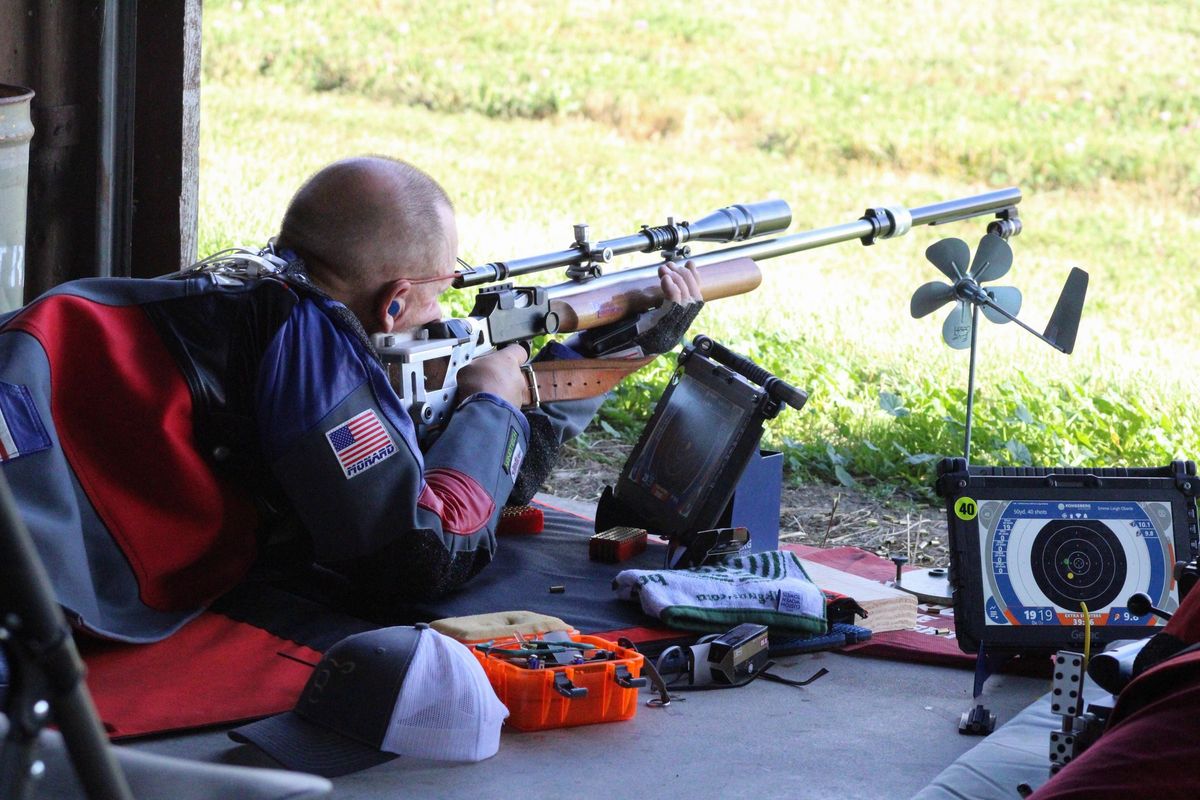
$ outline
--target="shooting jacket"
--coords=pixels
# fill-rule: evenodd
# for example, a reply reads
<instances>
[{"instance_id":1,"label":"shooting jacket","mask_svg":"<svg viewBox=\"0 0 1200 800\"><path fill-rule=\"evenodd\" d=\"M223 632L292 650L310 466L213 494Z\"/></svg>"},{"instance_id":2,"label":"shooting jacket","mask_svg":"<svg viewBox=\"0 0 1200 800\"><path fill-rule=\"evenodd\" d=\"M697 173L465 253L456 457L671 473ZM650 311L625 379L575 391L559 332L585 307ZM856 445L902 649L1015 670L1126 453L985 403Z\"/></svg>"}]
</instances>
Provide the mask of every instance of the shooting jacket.
<instances>
[{"instance_id":1,"label":"shooting jacket","mask_svg":"<svg viewBox=\"0 0 1200 800\"><path fill-rule=\"evenodd\" d=\"M422 453L411 422L360 326L346 308L309 285L301 272L237 281L206 274L184 279L89 279L66 284L0 320L0 461L60 602L76 627L120 641L153 641L169 635L244 576L274 531L302 529L310 559L400 595L434 596L482 570L495 552L495 524L528 447L529 425L521 413L494 395L466 397L439 436Z\"/></svg>"}]
</instances>

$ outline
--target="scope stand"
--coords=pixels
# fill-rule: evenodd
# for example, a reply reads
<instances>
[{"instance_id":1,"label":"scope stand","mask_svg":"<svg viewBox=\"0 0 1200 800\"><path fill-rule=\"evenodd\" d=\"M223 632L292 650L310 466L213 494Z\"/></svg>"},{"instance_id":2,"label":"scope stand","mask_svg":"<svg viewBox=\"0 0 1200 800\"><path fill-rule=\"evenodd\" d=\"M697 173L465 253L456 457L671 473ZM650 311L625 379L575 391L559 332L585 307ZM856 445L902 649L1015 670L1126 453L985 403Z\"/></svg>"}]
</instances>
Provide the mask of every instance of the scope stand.
<instances>
[{"instance_id":1,"label":"scope stand","mask_svg":"<svg viewBox=\"0 0 1200 800\"><path fill-rule=\"evenodd\" d=\"M49 579L30 536L21 519L8 483L0 472L0 610L4 615L0 625L0 646L8 660L11 685L6 710L10 730L0 745L0 796L8 800L25 800L31 795L32 783L44 772L44 764L36 758L37 737L52 716L61 733L80 782L89 798L132 800L132 794L112 752L83 679L84 669L67 623L53 597Z\"/></svg>"},{"instance_id":2,"label":"scope stand","mask_svg":"<svg viewBox=\"0 0 1200 800\"><path fill-rule=\"evenodd\" d=\"M999 655L988 650L981 641L977 654L974 677L973 698L975 705L971 710L962 714L959 723L959 734L985 736L993 732L997 721L996 715L980 702L984 683L997 669L1002 659Z\"/></svg>"}]
</instances>

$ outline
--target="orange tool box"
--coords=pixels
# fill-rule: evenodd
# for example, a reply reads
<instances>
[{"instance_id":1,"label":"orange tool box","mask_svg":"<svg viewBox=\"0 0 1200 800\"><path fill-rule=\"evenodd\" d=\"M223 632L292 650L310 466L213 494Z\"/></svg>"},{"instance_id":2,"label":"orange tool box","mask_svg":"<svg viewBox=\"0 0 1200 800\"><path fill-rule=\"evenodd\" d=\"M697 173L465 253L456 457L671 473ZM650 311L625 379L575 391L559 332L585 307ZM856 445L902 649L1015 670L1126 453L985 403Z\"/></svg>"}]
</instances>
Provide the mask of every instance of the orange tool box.
<instances>
[{"instance_id":1,"label":"orange tool box","mask_svg":"<svg viewBox=\"0 0 1200 800\"><path fill-rule=\"evenodd\" d=\"M636 651L597 637L570 633L570 641L593 646L595 650L578 650L585 663L558 664L553 657L536 657L538 667L528 667L528 658L516 657L516 652L529 652L529 640L503 639L489 643L493 652L486 652L473 645L472 651L481 662L494 689L511 714L506 723L523 732L630 719L637 713L639 688L647 683L641 676L645 657ZM600 660L593 658L601 651L611 652L611 658ZM496 650L515 651L513 656L497 655Z\"/></svg>"}]
</instances>

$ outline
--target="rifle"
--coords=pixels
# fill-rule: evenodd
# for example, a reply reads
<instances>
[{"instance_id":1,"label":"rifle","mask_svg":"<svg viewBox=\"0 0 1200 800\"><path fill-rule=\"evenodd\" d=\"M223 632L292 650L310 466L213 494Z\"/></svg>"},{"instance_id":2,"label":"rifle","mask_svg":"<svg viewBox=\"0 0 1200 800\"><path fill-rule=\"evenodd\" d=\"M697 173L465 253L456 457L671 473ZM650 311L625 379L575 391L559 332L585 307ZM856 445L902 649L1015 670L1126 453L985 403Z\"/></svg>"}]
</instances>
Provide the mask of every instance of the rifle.
<instances>
[{"instance_id":1,"label":"rifle","mask_svg":"<svg viewBox=\"0 0 1200 800\"><path fill-rule=\"evenodd\" d=\"M689 260L695 263L703 300L708 301L750 292L762 282L757 261L856 239L865 245L903 235L917 225L937 225L995 213L987 229L1005 238L1020 233L1021 223L1016 208L1022 197L1017 187L1003 190L916 207L891 206L870 208L856 221L692 255L688 241L737 242L785 230L791 224L791 209L781 199L729 206L691 223L668 220L664 226L643 226L639 233L597 243L591 243L587 224L574 225L574 243L567 249L530 257L459 269L452 285L458 288L483 286L468 317L440 321L408 333L373 335L372 340L404 405L419 430L445 423L455 403L458 370L475 359L512 342L526 342L537 336L589 330L618 323L633 326L638 315L663 304L657 271L663 262ZM549 286L516 287L508 278L565 266L568 280ZM603 267L619 254L657 251L660 261L603 275ZM527 377L535 405L538 397L536 374L527 366Z\"/></svg>"}]
</instances>

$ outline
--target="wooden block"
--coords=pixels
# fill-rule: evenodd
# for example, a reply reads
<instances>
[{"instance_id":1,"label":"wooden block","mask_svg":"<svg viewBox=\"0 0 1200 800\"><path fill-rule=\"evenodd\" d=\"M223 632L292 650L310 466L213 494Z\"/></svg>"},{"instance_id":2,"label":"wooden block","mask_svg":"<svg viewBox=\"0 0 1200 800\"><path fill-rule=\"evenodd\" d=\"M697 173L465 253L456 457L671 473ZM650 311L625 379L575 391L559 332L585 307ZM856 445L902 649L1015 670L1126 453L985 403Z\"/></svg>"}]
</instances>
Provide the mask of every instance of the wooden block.
<instances>
[{"instance_id":1,"label":"wooden block","mask_svg":"<svg viewBox=\"0 0 1200 800\"><path fill-rule=\"evenodd\" d=\"M869 629L874 633L898 630L908 630L915 627L917 614L917 599L914 595L866 578L801 558L801 563L812 581L820 588L837 592L854 598L870 615L865 619L856 619L855 624Z\"/></svg>"}]
</instances>

